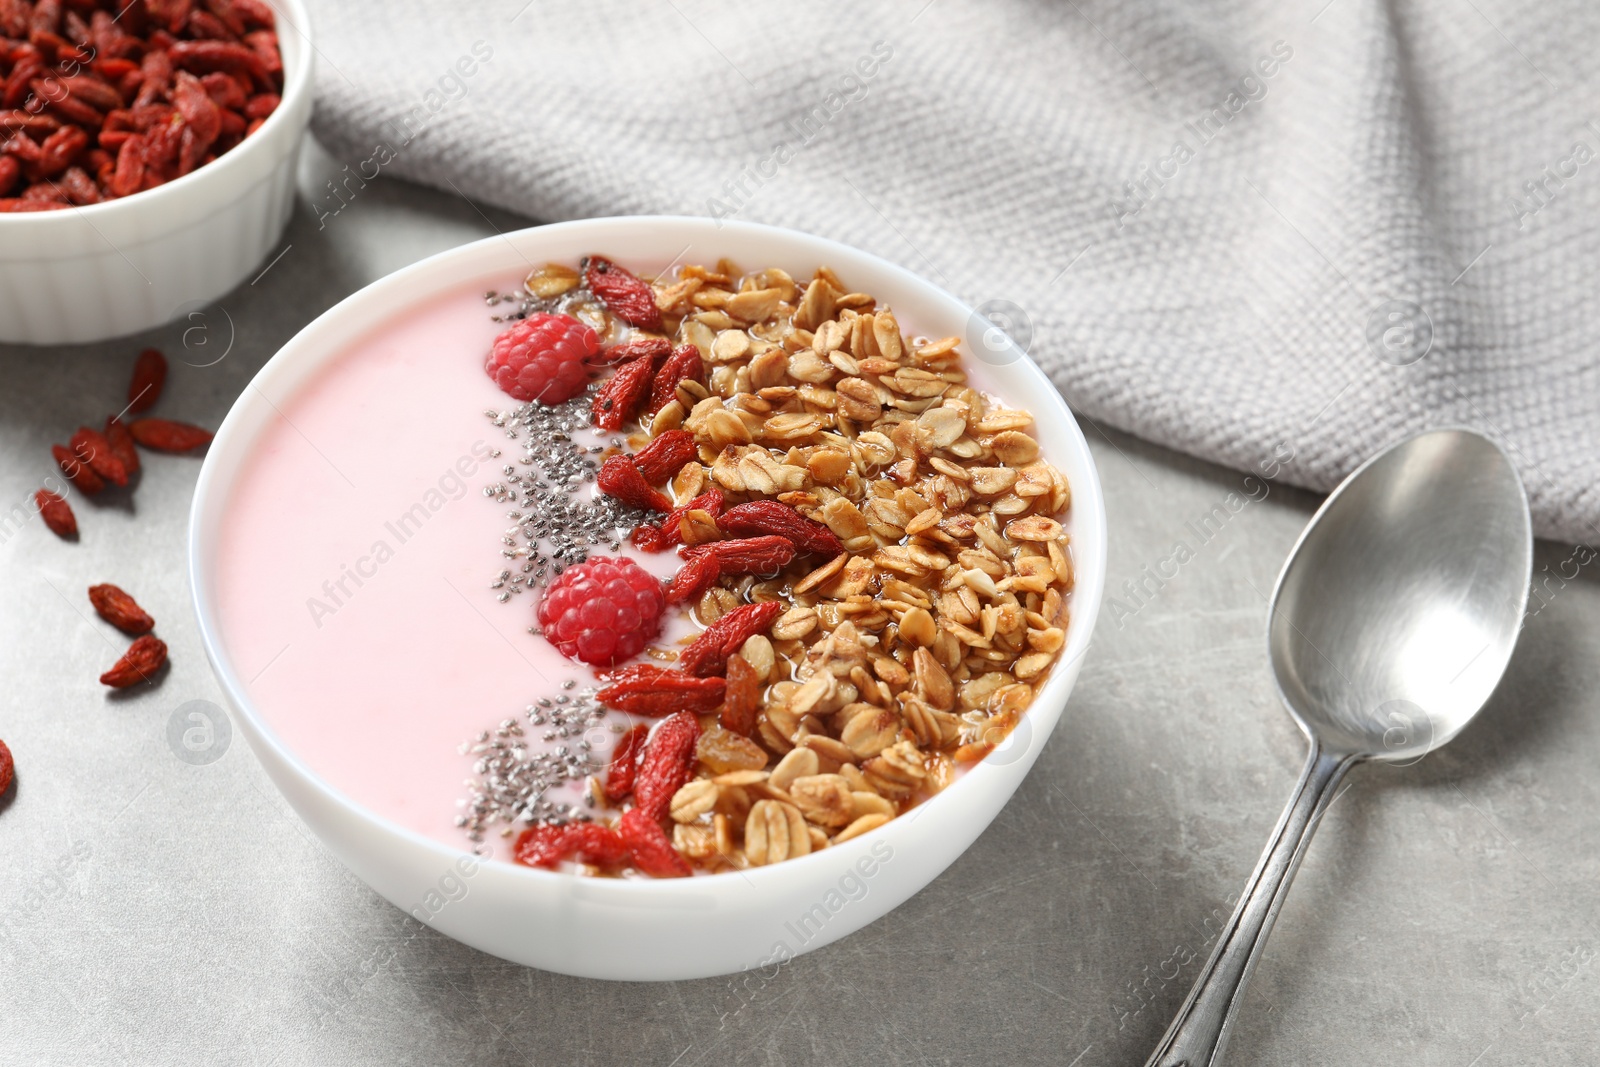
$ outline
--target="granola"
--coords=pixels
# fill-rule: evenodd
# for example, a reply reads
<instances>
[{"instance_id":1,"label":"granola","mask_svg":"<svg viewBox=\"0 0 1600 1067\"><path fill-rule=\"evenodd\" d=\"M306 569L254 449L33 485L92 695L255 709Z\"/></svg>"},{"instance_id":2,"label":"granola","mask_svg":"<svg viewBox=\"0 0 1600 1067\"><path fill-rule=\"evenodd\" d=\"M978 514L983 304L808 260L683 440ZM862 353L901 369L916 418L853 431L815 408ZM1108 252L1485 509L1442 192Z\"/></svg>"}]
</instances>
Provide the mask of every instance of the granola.
<instances>
[{"instance_id":1,"label":"granola","mask_svg":"<svg viewBox=\"0 0 1600 1067\"><path fill-rule=\"evenodd\" d=\"M674 507L635 528L631 540L642 551L678 551L689 563L668 591L706 632L690 644L646 649L657 665L728 677L721 709L704 713L688 776L662 814L674 850L694 869L711 872L773 864L867 834L951 784L962 766L981 759L1013 729L1062 652L1073 580L1071 545L1062 523L1072 500L1067 479L1042 456L1030 413L1005 406L968 382L957 339L907 336L891 308L850 287L825 266L801 281L774 267L745 274L726 260L646 280L659 312L659 330L633 327L585 285L593 269L551 263L529 275L519 314L558 311L581 319L613 346L659 337L656 351L693 349L701 359L677 357L677 385L622 427L629 456L674 432L692 435L692 455L660 487ZM754 632L713 626L741 605L779 604ZM630 805L608 798L596 781L597 821Z\"/></svg>"}]
</instances>

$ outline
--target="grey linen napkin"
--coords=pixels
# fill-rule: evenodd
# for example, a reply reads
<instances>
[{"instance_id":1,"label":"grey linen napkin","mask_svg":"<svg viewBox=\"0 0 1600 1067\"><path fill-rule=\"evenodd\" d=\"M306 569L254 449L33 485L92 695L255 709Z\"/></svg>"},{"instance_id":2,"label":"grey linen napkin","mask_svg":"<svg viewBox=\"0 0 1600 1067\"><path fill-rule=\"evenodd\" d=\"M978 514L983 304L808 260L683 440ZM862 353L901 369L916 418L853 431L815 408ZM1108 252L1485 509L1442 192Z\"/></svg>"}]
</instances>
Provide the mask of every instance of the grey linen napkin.
<instances>
[{"instance_id":1,"label":"grey linen napkin","mask_svg":"<svg viewBox=\"0 0 1600 1067\"><path fill-rule=\"evenodd\" d=\"M776 223L839 239L908 266L1009 326L1097 434L1101 422L1252 474L1324 490L1382 445L1430 425L1468 424L1502 443L1522 470L1541 536L1600 544L1600 374L1592 293L1600 276L1599 7L1591 3L1338 0L1137 3L911 0L901 3L434 3L314 2L319 65L316 134L354 172L402 177L545 220L632 213L700 214ZM326 224L359 205L359 182L316 205Z\"/></svg>"}]
</instances>

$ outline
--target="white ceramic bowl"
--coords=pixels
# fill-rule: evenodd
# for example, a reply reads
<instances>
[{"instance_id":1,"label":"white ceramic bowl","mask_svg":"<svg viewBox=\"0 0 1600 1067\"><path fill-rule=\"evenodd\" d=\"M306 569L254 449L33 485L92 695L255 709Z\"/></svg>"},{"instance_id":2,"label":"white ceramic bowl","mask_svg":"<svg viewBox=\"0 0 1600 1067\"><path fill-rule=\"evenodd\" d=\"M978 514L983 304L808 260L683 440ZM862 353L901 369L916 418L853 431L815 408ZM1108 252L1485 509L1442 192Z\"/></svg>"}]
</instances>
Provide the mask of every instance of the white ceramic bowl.
<instances>
[{"instance_id":1,"label":"white ceramic bowl","mask_svg":"<svg viewBox=\"0 0 1600 1067\"><path fill-rule=\"evenodd\" d=\"M276 12L284 72L283 101L258 131L216 160L162 186L122 199L61 211L0 215L0 341L30 344L86 343L157 327L228 292L258 268L280 239L292 208L298 153L311 113L313 61L310 22L301 0L269 0Z\"/></svg>"},{"instance_id":2,"label":"white ceramic bowl","mask_svg":"<svg viewBox=\"0 0 1600 1067\"><path fill-rule=\"evenodd\" d=\"M390 316L402 314L435 291L471 284L487 289L524 274L529 263L574 260L599 251L637 270L659 270L673 262L713 262L724 255L749 268L776 265L802 277L823 263L894 309L907 328L932 336L969 335L969 308L919 277L856 249L793 231L680 217L592 219L536 228L483 240L430 258L369 285L322 315L280 350L236 403L217 434L200 475L190 522L189 573L202 639L235 719L274 782L308 825L350 869L392 903L451 937L508 960L573 975L626 980L685 979L773 966L869 924L925 886L972 843L1017 789L1062 713L1087 649L1102 595L1106 565L1106 520L1098 477L1083 435L1054 386L1025 356L982 371L991 386L1035 414L1044 455L1066 474L1074 491L1069 524L1078 572L1063 657L1010 739L946 790L911 812L854 841L769 867L681 880L630 880L587 878L478 859L381 818L332 789L286 747L253 701L218 629L216 559L219 525L236 472L276 410L262 398L287 396L331 358ZM969 935L952 926L952 943Z\"/></svg>"}]
</instances>

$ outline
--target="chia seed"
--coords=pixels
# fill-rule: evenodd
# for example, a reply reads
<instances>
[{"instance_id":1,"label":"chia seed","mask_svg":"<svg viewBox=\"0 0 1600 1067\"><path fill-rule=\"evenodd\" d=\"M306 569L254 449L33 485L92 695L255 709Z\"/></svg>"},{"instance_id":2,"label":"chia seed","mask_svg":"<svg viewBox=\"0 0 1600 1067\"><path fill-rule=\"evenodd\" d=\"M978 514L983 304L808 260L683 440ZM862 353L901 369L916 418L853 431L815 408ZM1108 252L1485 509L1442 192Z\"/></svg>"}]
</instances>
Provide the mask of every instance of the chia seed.
<instances>
[{"instance_id":1,"label":"chia seed","mask_svg":"<svg viewBox=\"0 0 1600 1067\"><path fill-rule=\"evenodd\" d=\"M601 770L602 764L593 756L589 742L581 739L588 729L606 722L606 710L594 700L594 689L584 689L556 699L542 698L524 709L530 727L551 727L542 734L545 741L577 737L576 743L560 744L545 753L529 753L523 723L513 719L503 719L493 731L482 731L458 748L462 755L473 757L472 776L464 782L469 795L457 803L462 811L454 821L475 845L483 844L486 834L501 824L508 824L501 834L534 825L591 821L584 805L547 800L545 793L568 782L581 781Z\"/></svg>"},{"instance_id":2,"label":"chia seed","mask_svg":"<svg viewBox=\"0 0 1600 1067\"><path fill-rule=\"evenodd\" d=\"M512 505L506 516L512 525L501 537L500 558L520 562L519 581L502 564L488 584L502 604L527 587L543 588L567 567L586 561L592 548L609 545L615 551L633 528L653 518L653 514L590 491L606 445L588 445L574 438L591 433L590 411L596 384L558 406L530 403L508 412L485 411L490 423L521 443L522 455L502 469L500 480L483 488L483 495L497 503ZM609 445L620 449L622 441L613 437Z\"/></svg>"}]
</instances>

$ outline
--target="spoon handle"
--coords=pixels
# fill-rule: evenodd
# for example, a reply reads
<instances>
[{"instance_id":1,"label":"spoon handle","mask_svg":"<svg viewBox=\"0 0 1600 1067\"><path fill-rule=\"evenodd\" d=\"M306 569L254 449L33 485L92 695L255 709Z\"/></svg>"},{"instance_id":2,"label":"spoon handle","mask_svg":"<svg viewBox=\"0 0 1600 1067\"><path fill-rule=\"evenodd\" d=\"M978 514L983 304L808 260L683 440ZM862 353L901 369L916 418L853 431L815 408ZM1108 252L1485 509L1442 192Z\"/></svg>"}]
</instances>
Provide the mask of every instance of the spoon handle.
<instances>
[{"instance_id":1,"label":"spoon handle","mask_svg":"<svg viewBox=\"0 0 1600 1067\"><path fill-rule=\"evenodd\" d=\"M1262 952L1275 919L1321 815L1327 809L1343 776L1362 757L1328 754L1314 739L1302 776L1216 946L1180 1010L1145 1067L1212 1067L1219 1062L1248 980Z\"/></svg>"}]
</instances>

